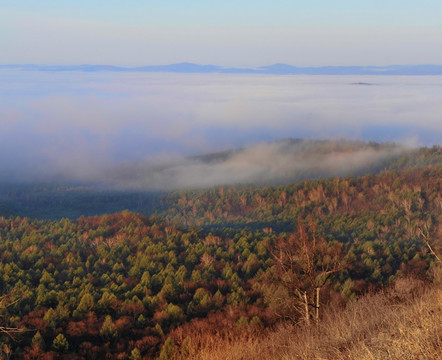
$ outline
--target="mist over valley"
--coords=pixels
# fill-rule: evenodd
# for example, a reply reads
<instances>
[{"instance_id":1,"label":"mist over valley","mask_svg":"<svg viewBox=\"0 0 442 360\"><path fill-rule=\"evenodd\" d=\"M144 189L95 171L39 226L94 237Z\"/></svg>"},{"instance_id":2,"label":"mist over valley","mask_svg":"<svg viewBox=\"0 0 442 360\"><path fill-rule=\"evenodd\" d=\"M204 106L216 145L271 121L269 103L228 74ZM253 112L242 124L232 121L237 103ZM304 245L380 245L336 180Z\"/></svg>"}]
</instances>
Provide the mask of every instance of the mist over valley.
<instances>
[{"instance_id":1,"label":"mist over valley","mask_svg":"<svg viewBox=\"0 0 442 360\"><path fill-rule=\"evenodd\" d=\"M0 181L36 182L92 183L115 189L162 190L241 183L274 184L297 180L306 176L330 176L357 173L367 164L375 165L387 157L409 148L439 144L442 137L441 115L442 111L442 77L360 76L283 76L238 74L104 73L2 70L0 74ZM291 138L387 142L396 142L398 147L378 150L358 146L352 154L336 151L329 154L312 153L298 144L285 144L283 140ZM225 151L230 155L213 161L205 161L204 155Z\"/></svg>"}]
</instances>

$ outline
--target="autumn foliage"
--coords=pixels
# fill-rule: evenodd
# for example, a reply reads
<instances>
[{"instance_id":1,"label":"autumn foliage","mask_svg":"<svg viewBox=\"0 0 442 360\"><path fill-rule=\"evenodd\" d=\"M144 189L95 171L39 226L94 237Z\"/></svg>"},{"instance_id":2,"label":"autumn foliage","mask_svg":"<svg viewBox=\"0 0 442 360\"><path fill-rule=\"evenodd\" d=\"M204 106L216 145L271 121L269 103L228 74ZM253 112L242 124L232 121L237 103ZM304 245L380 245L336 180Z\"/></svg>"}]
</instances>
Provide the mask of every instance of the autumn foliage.
<instances>
[{"instance_id":1,"label":"autumn foliage","mask_svg":"<svg viewBox=\"0 0 442 360\"><path fill-rule=\"evenodd\" d=\"M330 308L341 309L350 301L367 292L384 289L407 275L426 282L432 280L436 263L428 245L440 255L442 200L442 166L396 172L387 172L374 176L325 179L274 187L217 188L196 192L175 193L164 198L165 203L173 201L176 205L157 215L146 216L126 211L116 214L54 221L15 217L0 217L0 330L0 340L17 359L87 359L168 358L206 347L208 342L223 339L228 342L240 337L257 338L279 324L314 326ZM8 333L8 329L20 329L15 333Z\"/></svg>"}]
</instances>

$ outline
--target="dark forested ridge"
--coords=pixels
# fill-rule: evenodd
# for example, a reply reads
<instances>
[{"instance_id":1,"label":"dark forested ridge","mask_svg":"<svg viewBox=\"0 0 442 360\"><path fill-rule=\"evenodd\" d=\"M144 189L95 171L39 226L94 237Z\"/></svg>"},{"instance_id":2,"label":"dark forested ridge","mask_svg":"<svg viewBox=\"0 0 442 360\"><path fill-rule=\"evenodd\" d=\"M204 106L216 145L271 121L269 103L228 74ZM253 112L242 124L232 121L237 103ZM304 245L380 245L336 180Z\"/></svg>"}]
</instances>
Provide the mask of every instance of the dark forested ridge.
<instances>
[{"instance_id":1,"label":"dark forested ridge","mask_svg":"<svg viewBox=\"0 0 442 360\"><path fill-rule=\"evenodd\" d=\"M163 194L159 192L112 191L104 190L92 185L68 185L37 183L23 183L19 184L5 183L0 184L0 213L4 216L19 216L42 219L56 219L69 218L74 219L79 217L115 213L128 209L132 211L147 214L161 211L161 204L158 200Z\"/></svg>"},{"instance_id":2,"label":"dark forested ridge","mask_svg":"<svg viewBox=\"0 0 442 360\"><path fill-rule=\"evenodd\" d=\"M412 276L431 281L435 260L429 249L440 255L442 232L442 167L439 163L441 148L421 150L396 160L391 166L398 169L365 176L313 180L275 187L218 187L207 190L178 192L154 199L161 205L159 213L148 216L126 211L117 214L56 220L41 220L19 217L11 211L0 219L0 343L6 344L1 351L22 359L94 359L98 358L125 359L186 357L186 352L197 334L221 334L225 331L259 331L281 321L312 321L321 317L320 308L339 307L363 293L387 286L403 276ZM48 206L53 206L53 199L48 199Z\"/></svg>"}]
</instances>

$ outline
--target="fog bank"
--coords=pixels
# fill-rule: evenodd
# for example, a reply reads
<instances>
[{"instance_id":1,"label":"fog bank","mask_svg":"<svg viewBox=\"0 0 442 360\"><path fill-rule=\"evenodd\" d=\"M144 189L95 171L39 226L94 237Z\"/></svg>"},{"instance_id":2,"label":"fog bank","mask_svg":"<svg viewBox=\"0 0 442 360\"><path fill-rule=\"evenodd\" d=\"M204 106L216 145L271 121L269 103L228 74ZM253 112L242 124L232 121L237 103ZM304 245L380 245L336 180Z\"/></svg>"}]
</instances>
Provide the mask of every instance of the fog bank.
<instances>
[{"instance_id":1,"label":"fog bank","mask_svg":"<svg viewBox=\"0 0 442 360\"><path fill-rule=\"evenodd\" d=\"M408 148L393 145L382 147L371 146L363 143L343 141L317 141L288 139L270 143L263 143L251 145L241 149L195 157L187 158L177 156L173 157L152 159L150 161L134 162L120 165L105 172L106 182L117 188L124 189L143 189L170 190L184 188L197 188L228 184L246 184L265 185L280 184L321 177L340 176L365 174L370 171L379 170L386 161L405 152Z\"/></svg>"},{"instance_id":2,"label":"fog bank","mask_svg":"<svg viewBox=\"0 0 442 360\"><path fill-rule=\"evenodd\" d=\"M0 70L0 181L70 181L97 182L121 188L165 188L205 186L221 183L252 182L275 182L293 177L293 173L312 172L331 174L356 171L367 162L378 161L390 155L369 149L362 149L348 156L342 153L308 156L298 150L288 149L279 143L265 143L284 138L343 138L431 145L440 143L442 136L442 77L322 76L284 76L197 74L144 74L23 72ZM244 148L220 160L208 161L194 156L236 148Z\"/></svg>"}]
</instances>

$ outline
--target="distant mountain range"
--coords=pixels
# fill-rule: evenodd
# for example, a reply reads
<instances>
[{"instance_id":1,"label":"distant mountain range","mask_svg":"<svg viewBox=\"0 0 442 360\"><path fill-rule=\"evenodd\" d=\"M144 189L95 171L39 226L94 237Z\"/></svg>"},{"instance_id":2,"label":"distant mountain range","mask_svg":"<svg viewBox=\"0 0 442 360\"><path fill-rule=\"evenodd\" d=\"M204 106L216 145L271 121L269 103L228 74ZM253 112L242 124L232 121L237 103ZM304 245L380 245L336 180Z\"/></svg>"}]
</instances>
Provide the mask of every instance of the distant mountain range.
<instances>
[{"instance_id":1,"label":"distant mountain range","mask_svg":"<svg viewBox=\"0 0 442 360\"><path fill-rule=\"evenodd\" d=\"M174 73L213 73L236 74L260 74L283 75L442 75L442 65L400 65L378 66L333 66L311 67L299 67L286 64L275 64L267 66L238 68L234 67L226 67L214 65L203 65L184 62L179 64L145 66L139 67L126 67L107 65L42 65L28 64L22 65L16 64L4 65L0 65L0 69L10 69L28 71L48 71L55 72L70 71L93 72L140 72L159 73L163 72Z\"/></svg>"}]
</instances>

